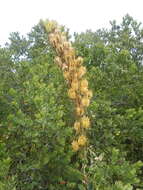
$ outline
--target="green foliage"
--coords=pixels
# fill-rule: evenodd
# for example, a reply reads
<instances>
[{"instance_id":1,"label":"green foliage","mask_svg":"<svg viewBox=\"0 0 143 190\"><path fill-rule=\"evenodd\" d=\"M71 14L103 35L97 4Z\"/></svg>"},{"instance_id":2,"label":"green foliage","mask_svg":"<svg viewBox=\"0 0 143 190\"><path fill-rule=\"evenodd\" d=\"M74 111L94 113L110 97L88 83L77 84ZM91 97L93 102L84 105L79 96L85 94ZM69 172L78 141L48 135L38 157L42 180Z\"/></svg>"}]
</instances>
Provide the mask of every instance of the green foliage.
<instances>
[{"instance_id":1,"label":"green foliage","mask_svg":"<svg viewBox=\"0 0 143 190\"><path fill-rule=\"evenodd\" d=\"M11 163L11 159L9 158L7 153L6 152L5 144L1 142L0 143L1 143L0 146L0 190L16 190L15 181L15 176L11 176L9 175L9 171Z\"/></svg>"},{"instance_id":2,"label":"green foliage","mask_svg":"<svg viewBox=\"0 0 143 190\"><path fill-rule=\"evenodd\" d=\"M139 180L137 176L138 169L142 166L143 166L142 162L140 161L134 164L132 164L125 160L123 153L118 150L119 149L112 148L108 148L106 153L103 153L98 156L95 154L90 150L89 158L91 165L88 172L89 172L90 177L92 185L93 183L94 189L116 189L114 190L118 189L120 186L124 188L129 187L132 189L133 187L132 188L131 184L137 185L139 184ZM119 183L119 187L118 186Z\"/></svg>"},{"instance_id":3,"label":"green foliage","mask_svg":"<svg viewBox=\"0 0 143 190\"><path fill-rule=\"evenodd\" d=\"M68 144L72 134L72 129L68 127L71 121L66 121L67 116L65 111L68 101L65 104L66 96L66 88L61 74L56 66L46 63L36 64L25 62L20 62L21 67L17 70L15 74L18 74L16 80L20 82L18 89L10 88L8 93L11 97L11 104L13 111L12 113L8 114L6 120L2 122L2 125L6 126L7 138L3 140L7 146L7 150L12 160L12 163L10 173L18 175L17 176L18 189L40 189L40 188L44 189L48 188L49 184L55 184L62 179L66 180L66 176L65 174L70 167L68 166L71 160L72 153ZM21 72L25 72L23 76L21 81ZM42 172L45 176L41 175Z\"/></svg>"}]
</instances>

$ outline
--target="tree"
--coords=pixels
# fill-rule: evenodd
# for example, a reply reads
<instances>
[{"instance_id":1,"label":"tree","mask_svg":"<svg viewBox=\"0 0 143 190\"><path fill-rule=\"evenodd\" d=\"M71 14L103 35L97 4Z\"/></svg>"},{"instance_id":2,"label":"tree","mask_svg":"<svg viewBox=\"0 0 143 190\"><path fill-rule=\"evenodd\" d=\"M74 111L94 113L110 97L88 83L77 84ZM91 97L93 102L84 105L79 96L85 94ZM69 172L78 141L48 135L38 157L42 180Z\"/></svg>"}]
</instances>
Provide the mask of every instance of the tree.
<instances>
[{"instance_id":1,"label":"tree","mask_svg":"<svg viewBox=\"0 0 143 190\"><path fill-rule=\"evenodd\" d=\"M93 125L93 129L91 133L91 137L93 145L96 149L96 153L101 154L104 152L105 157L111 157L112 154L112 147L117 148L120 152L121 160L125 157L126 161L129 161L131 167L131 163L135 163L140 160L142 161L143 148L142 133L142 83L142 45L142 30L137 22L133 20L133 18L126 14L121 25L117 25L115 21L111 22L112 26L111 30L98 31L94 33L88 30L85 34L76 35L75 46L77 45L79 54L85 55L85 63L89 68L89 77L94 96L93 103L89 109L92 117ZM99 34L102 36L99 39ZM118 174L115 174L117 179ZM103 189L103 186L99 188ZM108 147L111 148L109 151ZM113 179L112 175L111 179Z\"/></svg>"}]
</instances>

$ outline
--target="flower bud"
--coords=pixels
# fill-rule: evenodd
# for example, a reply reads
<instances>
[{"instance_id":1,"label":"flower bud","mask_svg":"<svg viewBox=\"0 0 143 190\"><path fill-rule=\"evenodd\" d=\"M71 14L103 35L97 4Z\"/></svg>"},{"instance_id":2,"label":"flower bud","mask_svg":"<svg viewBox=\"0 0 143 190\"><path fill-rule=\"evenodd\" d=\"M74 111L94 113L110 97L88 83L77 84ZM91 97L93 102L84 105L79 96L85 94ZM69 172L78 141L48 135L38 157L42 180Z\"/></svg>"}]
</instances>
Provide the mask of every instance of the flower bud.
<instances>
[{"instance_id":1,"label":"flower bud","mask_svg":"<svg viewBox=\"0 0 143 190\"><path fill-rule=\"evenodd\" d=\"M81 102L84 107L88 107L90 102L90 101L87 97L83 97L85 98L82 98Z\"/></svg>"},{"instance_id":2,"label":"flower bud","mask_svg":"<svg viewBox=\"0 0 143 190\"><path fill-rule=\"evenodd\" d=\"M78 85L79 87L78 83L79 82L75 80L75 82L74 80L71 84L72 89L77 90L78 90Z\"/></svg>"},{"instance_id":3,"label":"flower bud","mask_svg":"<svg viewBox=\"0 0 143 190\"><path fill-rule=\"evenodd\" d=\"M77 122L77 120L74 124L74 129L77 131L81 130L80 129L80 122Z\"/></svg>"},{"instance_id":4,"label":"flower bud","mask_svg":"<svg viewBox=\"0 0 143 190\"><path fill-rule=\"evenodd\" d=\"M81 80L80 85L82 87L88 87L88 81L86 79L82 79L84 80Z\"/></svg>"},{"instance_id":5,"label":"flower bud","mask_svg":"<svg viewBox=\"0 0 143 190\"><path fill-rule=\"evenodd\" d=\"M74 90L74 89L71 88L70 90L69 88L68 95L71 99L75 99L76 98L76 94Z\"/></svg>"},{"instance_id":6,"label":"flower bud","mask_svg":"<svg viewBox=\"0 0 143 190\"><path fill-rule=\"evenodd\" d=\"M81 65L83 62L83 58L81 57L79 57L75 60L77 61L77 65Z\"/></svg>"},{"instance_id":7,"label":"flower bud","mask_svg":"<svg viewBox=\"0 0 143 190\"><path fill-rule=\"evenodd\" d=\"M62 62L60 58L61 57L56 56L58 57L55 57L54 61L57 65L61 67L62 66Z\"/></svg>"},{"instance_id":8,"label":"flower bud","mask_svg":"<svg viewBox=\"0 0 143 190\"><path fill-rule=\"evenodd\" d=\"M64 51L64 55L65 61L68 65L72 60L71 59L71 56L68 51Z\"/></svg>"},{"instance_id":9,"label":"flower bud","mask_svg":"<svg viewBox=\"0 0 143 190\"><path fill-rule=\"evenodd\" d=\"M63 44L66 49L69 49L71 47L71 43L67 41L65 41L64 44Z\"/></svg>"},{"instance_id":10,"label":"flower bud","mask_svg":"<svg viewBox=\"0 0 143 190\"><path fill-rule=\"evenodd\" d=\"M68 71L64 71L64 73L63 74L65 79L68 80L70 77L70 75Z\"/></svg>"},{"instance_id":11,"label":"flower bud","mask_svg":"<svg viewBox=\"0 0 143 190\"><path fill-rule=\"evenodd\" d=\"M83 66L81 66L78 71L78 77L81 78L86 72L86 68Z\"/></svg>"},{"instance_id":12,"label":"flower bud","mask_svg":"<svg viewBox=\"0 0 143 190\"><path fill-rule=\"evenodd\" d=\"M74 140L72 143L72 147L74 151L78 151L79 150L79 146L77 141Z\"/></svg>"},{"instance_id":13,"label":"flower bud","mask_svg":"<svg viewBox=\"0 0 143 190\"><path fill-rule=\"evenodd\" d=\"M60 43L60 39L61 41L60 36L59 34L58 34L55 35L56 43Z\"/></svg>"},{"instance_id":14,"label":"flower bud","mask_svg":"<svg viewBox=\"0 0 143 190\"><path fill-rule=\"evenodd\" d=\"M66 63L63 63L62 66L62 70L64 71L68 69L68 67Z\"/></svg>"},{"instance_id":15,"label":"flower bud","mask_svg":"<svg viewBox=\"0 0 143 190\"><path fill-rule=\"evenodd\" d=\"M63 52L64 48L63 50L63 45L59 45L59 51L62 52Z\"/></svg>"},{"instance_id":16,"label":"flower bud","mask_svg":"<svg viewBox=\"0 0 143 190\"><path fill-rule=\"evenodd\" d=\"M56 42L55 35L54 34L50 34L49 39L50 43L55 47L56 46Z\"/></svg>"},{"instance_id":17,"label":"flower bud","mask_svg":"<svg viewBox=\"0 0 143 190\"><path fill-rule=\"evenodd\" d=\"M88 92L88 88L86 87L80 87L80 92L83 94L87 94Z\"/></svg>"},{"instance_id":18,"label":"flower bud","mask_svg":"<svg viewBox=\"0 0 143 190\"><path fill-rule=\"evenodd\" d=\"M70 47L69 50L69 54L72 56L74 56L75 52L74 48Z\"/></svg>"},{"instance_id":19,"label":"flower bud","mask_svg":"<svg viewBox=\"0 0 143 190\"><path fill-rule=\"evenodd\" d=\"M53 20L54 21L50 21L46 23L45 24L45 28L47 32L50 32L56 29L58 24L57 23L57 22Z\"/></svg>"},{"instance_id":20,"label":"flower bud","mask_svg":"<svg viewBox=\"0 0 143 190\"><path fill-rule=\"evenodd\" d=\"M78 74L75 72L73 73L73 77L76 81L78 77Z\"/></svg>"},{"instance_id":21,"label":"flower bud","mask_svg":"<svg viewBox=\"0 0 143 190\"><path fill-rule=\"evenodd\" d=\"M89 98L92 98L93 96L93 94L91 90L89 90L87 94Z\"/></svg>"},{"instance_id":22,"label":"flower bud","mask_svg":"<svg viewBox=\"0 0 143 190\"><path fill-rule=\"evenodd\" d=\"M49 35L49 40L52 41L53 40L55 35L52 33L50 34Z\"/></svg>"},{"instance_id":23,"label":"flower bud","mask_svg":"<svg viewBox=\"0 0 143 190\"><path fill-rule=\"evenodd\" d=\"M84 116L81 118L81 124L83 128L88 129L90 126L90 121L88 117Z\"/></svg>"},{"instance_id":24,"label":"flower bud","mask_svg":"<svg viewBox=\"0 0 143 190\"><path fill-rule=\"evenodd\" d=\"M80 116L84 114L84 109L79 107L77 107L76 109L76 113L79 117Z\"/></svg>"},{"instance_id":25,"label":"flower bud","mask_svg":"<svg viewBox=\"0 0 143 190\"><path fill-rule=\"evenodd\" d=\"M83 135L81 135L78 139L78 145L84 146L86 144L87 140L87 138Z\"/></svg>"}]
</instances>

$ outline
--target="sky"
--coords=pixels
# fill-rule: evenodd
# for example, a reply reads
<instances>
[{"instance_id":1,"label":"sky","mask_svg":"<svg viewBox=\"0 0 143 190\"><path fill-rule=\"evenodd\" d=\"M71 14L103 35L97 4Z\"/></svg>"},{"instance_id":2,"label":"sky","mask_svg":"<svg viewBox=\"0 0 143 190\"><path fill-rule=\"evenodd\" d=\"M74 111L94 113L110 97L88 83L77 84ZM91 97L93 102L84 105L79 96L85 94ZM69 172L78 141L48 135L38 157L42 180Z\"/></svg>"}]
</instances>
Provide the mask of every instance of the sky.
<instances>
[{"instance_id":1,"label":"sky","mask_svg":"<svg viewBox=\"0 0 143 190\"><path fill-rule=\"evenodd\" d=\"M138 21L143 23L143 0L0 0L0 45L4 45L8 40L9 34L12 32L20 32L23 36L30 31L32 27L38 23L40 19L49 19L58 21L58 23L64 25L70 29L71 34L74 32L83 32L89 29L94 31L100 28L109 28L109 21L116 20L120 23L122 19L127 13L131 16Z\"/></svg>"}]
</instances>

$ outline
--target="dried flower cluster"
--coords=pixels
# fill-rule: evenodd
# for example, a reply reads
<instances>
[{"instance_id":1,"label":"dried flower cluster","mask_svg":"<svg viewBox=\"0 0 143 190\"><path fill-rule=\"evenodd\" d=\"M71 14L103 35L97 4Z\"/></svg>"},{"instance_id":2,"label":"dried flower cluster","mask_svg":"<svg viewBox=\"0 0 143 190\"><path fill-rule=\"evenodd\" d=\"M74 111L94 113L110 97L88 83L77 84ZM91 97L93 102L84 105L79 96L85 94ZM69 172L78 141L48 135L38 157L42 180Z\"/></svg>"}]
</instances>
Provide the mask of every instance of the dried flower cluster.
<instances>
[{"instance_id":1,"label":"dried flower cluster","mask_svg":"<svg viewBox=\"0 0 143 190\"><path fill-rule=\"evenodd\" d=\"M49 36L49 40L52 45L55 49L57 54L57 57L55 57L55 63L62 69L64 77L67 82L69 87L68 92L68 96L74 101L75 105L76 120L74 124L74 129L76 132L75 139L72 143L72 147L74 151L78 151L81 148L86 146L87 142L86 131L90 126L90 122L89 118L85 115L86 108L89 106L91 97L92 97L92 93L93 92L88 89L88 82L85 77L86 72L86 68L83 65L83 58L81 57L76 57L74 48L72 47L71 43L67 41L66 37L60 30L56 24L54 28L54 24L50 24L52 27L52 32ZM47 27L45 26L47 30L48 26Z\"/></svg>"}]
</instances>

